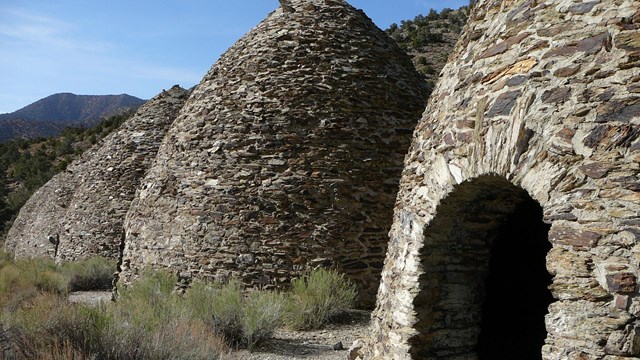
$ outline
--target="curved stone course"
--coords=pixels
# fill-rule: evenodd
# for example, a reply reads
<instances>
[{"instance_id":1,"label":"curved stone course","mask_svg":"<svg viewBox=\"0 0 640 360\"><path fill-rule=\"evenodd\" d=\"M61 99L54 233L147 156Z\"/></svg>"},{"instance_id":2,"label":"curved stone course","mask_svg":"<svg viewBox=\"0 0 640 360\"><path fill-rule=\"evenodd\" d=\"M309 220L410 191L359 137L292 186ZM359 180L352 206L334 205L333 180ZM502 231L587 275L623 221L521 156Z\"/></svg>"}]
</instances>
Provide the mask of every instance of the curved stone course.
<instances>
[{"instance_id":1,"label":"curved stone course","mask_svg":"<svg viewBox=\"0 0 640 360\"><path fill-rule=\"evenodd\" d=\"M123 233L123 221L139 183L154 159L160 143L188 96L188 90L175 86L150 100L137 111L135 115L123 123L119 129L86 152L62 173L57 175L34 194L21 210L7 237L6 248L18 257L35 257L48 256L67 261L77 260L97 255L118 259Z\"/></svg>"},{"instance_id":2,"label":"curved stone course","mask_svg":"<svg viewBox=\"0 0 640 360\"><path fill-rule=\"evenodd\" d=\"M640 2L632 0L569 1L481 0L476 4L466 30L449 61L417 127L401 180L389 245L370 333L360 354L364 359L477 359L482 289L492 234L517 204L529 196L542 205L552 247L547 256L547 269L554 279L550 287L554 300L544 320L547 334L540 352L542 359L637 359L640 355L640 298L637 286L640 252L640 44ZM539 354L504 354L510 358L540 358ZM502 294L517 299L518 283ZM513 331L518 331L518 314L504 313L514 321ZM526 256L530 254L515 253L511 256Z\"/></svg>"},{"instance_id":3,"label":"curved stone course","mask_svg":"<svg viewBox=\"0 0 640 360\"><path fill-rule=\"evenodd\" d=\"M167 268L184 276L219 278L238 276L248 285L269 287L287 283L306 269L317 266L337 266L358 282L364 304L373 304L386 247L394 202L403 159L412 131L426 104L426 86L406 55L363 13L340 0L282 0L283 5L227 51L211 69L196 89L163 143L156 162L146 178L127 217L125 246L121 275L125 282L145 268Z\"/></svg>"}]
</instances>

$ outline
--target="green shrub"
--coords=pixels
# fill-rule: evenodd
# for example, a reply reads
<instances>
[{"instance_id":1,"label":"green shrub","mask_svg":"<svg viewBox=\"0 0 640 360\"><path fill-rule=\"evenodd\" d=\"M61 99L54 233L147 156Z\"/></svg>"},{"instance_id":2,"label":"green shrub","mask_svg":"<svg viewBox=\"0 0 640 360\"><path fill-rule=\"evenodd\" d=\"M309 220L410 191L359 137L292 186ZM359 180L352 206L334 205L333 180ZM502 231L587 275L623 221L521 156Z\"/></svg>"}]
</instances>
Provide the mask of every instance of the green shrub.
<instances>
[{"instance_id":1,"label":"green shrub","mask_svg":"<svg viewBox=\"0 0 640 360\"><path fill-rule=\"evenodd\" d=\"M34 287L30 287L17 290L15 290L9 294L6 294L0 298L0 303L2 307L3 313L2 312L3 317L8 314L11 315L21 306L23 302L27 301L39 295L41 293Z\"/></svg>"},{"instance_id":2,"label":"green shrub","mask_svg":"<svg viewBox=\"0 0 640 360\"><path fill-rule=\"evenodd\" d=\"M102 330L96 333L98 340L85 339L87 343L93 345L84 352L95 354L97 359L150 359L217 359L222 352L226 350L223 341L218 337L206 326L200 322L181 319L173 319L159 325L151 330L144 329L128 323L120 323L117 316L114 322L106 323Z\"/></svg>"},{"instance_id":3,"label":"green shrub","mask_svg":"<svg viewBox=\"0 0 640 360\"><path fill-rule=\"evenodd\" d=\"M421 72L426 75L436 75L436 71L432 66L427 64L427 65L422 66L420 69Z\"/></svg>"},{"instance_id":4,"label":"green shrub","mask_svg":"<svg viewBox=\"0 0 640 360\"><path fill-rule=\"evenodd\" d=\"M270 338L277 327L281 324L285 307L286 299L282 294L269 291L256 291L245 294L240 283L234 279L224 285L217 283L210 285L200 282L195 283L185 295L184 301L187 305L191 318L200 320L209 324L216 333L223 337L227 344L237 347L245 347L250 349L260 342Z\"/></svg>"},{"instance_id":5,"label":"green shrub","mask_svg":"<svg viewBox=\"0 0 640 360\"><path fill-rule=\"evenodd\" d=\"M225 348L223 340L199 317L205 317L201 304L191 299L179 297L173 290L177 279L166 272L147 273L125 289L119 289L119 297L113 308L116 324L126 324L115 331L109 331L110 337L105 336L104 343L114 343L111 347L121 349L112 357L107 358L121 359L217 359ZM201 306L191 310L190 306Z\"/></svg>"},{"instance_id":6,"label":"green shrub","mask_svg":"<svg viewBox=\"0 0 640 360\"><path fill-rule=\"evenodd\" d=\"M112 287L112 283L117 264L116 260L99 257L93 257L88 259L76 262L65 263L62 267L62 271L68 278L70 292L71 291L104 290L110 290Z\"/></svg>"},{"instance_id":7,"label":"green shrub","mask_svg":"<svg viewBox=\"0 0 640 360\"><path fill-rule=\"evenodd\" d=\"M212 321L213 321L211 308L213 303L216 301L217 295L216 290L222 287L221 283L208 284L202 281L194 281L191 286L184 296L185 305L189 312L188 312L187 316L192 319L196 319L211 323L208 325L213 325Z\"/></svg>"},{"instance_id":8,"label":"green shrub","mask_svg":"<svg viewBox=\"0 0 640 360\"><path fill-rule=\"evenodd\" d=\"M118 289L118 295L116 315L120 318L120 321L150 332L156 330L173 319L183 317L183 312L184 306L176 294L172 293L176 282L176 278L166 272L160 271L159 272L147 273L135 281L125 289Z\"/></svg>"},{"instance_id":9,"label":"green shrub","mask_svg":"<svg viewBox=\"0 0 640 360\"><path fill-rule=\"evenodd\" d=\"M68 281L59 273L56 265L53 261L45 259L28 259L30 260L6 261L0 269L0 306L6 301L9 301L12 295L29 289L34 289L46 292L66 293Z\"/></svg>"},{"instance_id":10,"label":"green shrub","mask_svg":"<svg viewBox=\"0 0 640 360\"><path fill-rule=\"evenodd\" d=\"M21 288L24 288L29 286L28 280L23 276L20 269L17 265L13 264L7 264L0 269L0 294L4 295L9 294L16 291Z\"/></svg>"},{"instance_id":11,"label":"green shrub","mask_svg":"<svg viewBox=\"0 0 640 360\"><path fill-rule=\"evenodd\" d=\"M290 296L268 291L245 292L239 282L233 281L223 285L218 283L210 285L197 281L183 297L174 292L176 277L164 272L146 274L126 288L119 289L119 299L113 303L102 303L97 306L69 303L67 297L70 280L85 277L91 279L105 277L90 274L108 274L98 269L110 268L109 263L102 260L92 260L60 267L48 260L23 260L15 262L7 261L0 268L0 325L10 333L9 341L16 359L46 358L61 359L215 359L230 346L252 348L260 342L270 338L275 330L282 322L289 298L302 299L300 294ZM327 280L317 279L318 274L314 272L307 277L307 291L318 292L316 283L325 284ZM340 312L336 302L331 302L330 314ZM326 291L336 292L336 286Z\"/></svg>"},{"instance_id":12,"label":"green shrub","mask_svg":"<svg viewBox=\"0 0 640 360\"><path fill-rule=\"evenodd\" d=\"M123 301L139 299L148 300L152 300L156 298L161 299L169 297L172 293L177 280L176 277L164 271L156 271L154 272L147 272L134 281L133 281L131 285L123 289L118 289L119 298Z\"/></svg>"},{"instance_id":13,"label":"green shrub","mask_svg":"<svg viewBox=\"0 0 640 360\"><path fill-rule=\"evenodd\" d=\"M13 256L9 253L5 251L1 250L0 251L0 268L2 268L6 265L13 263Z\"/></svg>"},{"instance_id":14,"label":"green shrub","mask_svg":"<svg viewBox=\"0 0 640 360\"><path fill-rule=\"evenodd\" d=\"M229 344L238 346L242 345L243 339L243 332L241 323L243 314L243 303L244 301L241 286L237 281L233 280L228 283L218 288L212 288L212 297L209 303L213 327L215 331L222 335Z\"/></svg>"},{"instance_id":15,"label":"green shrub","mask_svg":"<svg viewBox=\"0 0 640 360\"><path fill-rule=\"evenodd\" d=\"M54 293L66 296L69 291L86 290L97 290L110 289L115 267L115 261L101 258L94 258L76 263L69 263L60 267L49 259L23 259L12 261L8 255L0 253L0 307L9 304L13 307L28 298L24 295L36 292Z\"/></svg>"},{"instance_id":16,"label":"green shrub","mask_svg":"<svg viewBox=\"0 0 640 360\"><path fill-rule=\"evenodd\" d=\"M275 292L265 291L256 291L249 294L245 301L242 318L243 343L251 350L257 344L271 338L276 328L281 324L286 306L286 298L281 294Z\"/></svg>"},{"instance_id":17,"label":"green shrub","mask_svg":"<svg viewBox=\"0 0 640 360\"><path fill-rule=\"evenodd\" d=\"M59 272L55 270L45 270L38 273L35 279L35 285L37 289L42 291L62 294L66 294L69 287L69 281L64 275Z\"/></svg>"},{"instance_id":18,"label":"green shrub","mask_svg":"<svg viewBox=\"0 0 640 360\"><path fill-rule=\"evenodd\" d=\"M160 359L183 360L198 359L217 359L222 351L226 348L222 339L212 332L210 327L202 322L194 321L182 321L161 328L150 336L154 350L150 351L148 359Z\"/></svg>"},{"instance_id":19,"label":"green shrub","mask_svg":"<svg viewBox=\"0 0 640 360\"><path fill-rule=\"evenodd\" d=\"M60 342L54 342L54 344L48 347L40 348L36 349L34 357L26 357L29 358L38 359L61 360L92 360L96 358L91 355L85 355L82 351L75 348L73 344L69 341L62 341ZM25 346L29 346L33 348L33 345L29 345L25 344Z\"/></svg>"},{"instance_id":20,"label":"green shrub","mask_svg":"<svg viewBox=\"0 0 640 360\"><path fill-rule=\"evenodd\" d=\"M186 303L171 291L174 281L170 276L164 273L157 273L136 281L131 288L122 291L119 302L92 306L69 303L66 298L56 293L41 292L22 297L11 311L4 311L2 315L2 327L7 330L8 337L15 359L104 359L108 360L149 359L217 359L226 349L222 340L203 321L191 319L181 315L187 313L184 308Z\"/></svg>"},{"instance_id":21,"label":"green shrub","mask_svg":"<svg viewBox=\"0 0 640 360\"><path fill-rule=\"evenodd\" d=\"M61 347L62 341L66 339L68 334L79 334L77 317L75 317L74 306L70 304L63 298L56 294L46 293L41 293L24 299L10 311L5 310L2 319L2 324L9 335L11 347L17 359L25 359L46 358L42 354L52 352L54 348Z\"/></svg>"},{"instance_id":22,"label":"green shrub","mask_svg":"<svg viewBox=\"0 0 640 360\"><path fill-rule=\"evenodd\" d=\"M301 330L316 329L330 322L332 318L342 314L353 306L357 293L355 286L341 274L334 271L323 269L318 269L312 271L303 277L292 281L292 286L289 295L287 314L287 325L294 329Z\"/></svg>"}]
</instances>

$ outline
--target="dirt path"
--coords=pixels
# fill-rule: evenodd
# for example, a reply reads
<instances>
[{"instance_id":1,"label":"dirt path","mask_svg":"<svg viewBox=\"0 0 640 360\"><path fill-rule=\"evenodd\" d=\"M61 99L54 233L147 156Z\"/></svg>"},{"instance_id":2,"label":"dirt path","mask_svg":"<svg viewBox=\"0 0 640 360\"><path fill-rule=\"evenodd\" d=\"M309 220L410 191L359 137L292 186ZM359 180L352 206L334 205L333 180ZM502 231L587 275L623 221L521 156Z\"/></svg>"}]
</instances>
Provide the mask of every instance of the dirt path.
<instances>
[{"instance_id":1,"label":"dirt path","mask_svg":"<svg viewBox=\"0 0 640 360\"><path fill-rule=\"evenodd\" d=\"M110 302L112 298L112 291L81 291L79 292L74 292L70 293L68 298L69 302L76 303L83 303L92 305L96 305L102 302Z\"/></svg>"},{"instance_id":2,"label":"dirt path","mask_svg":"<svg viewBox=\"0 0 640 360\"><path fill-rule=\"evenodd\" d=\"M342 324L330 325L321 330L298 332L294 332L283 330L277 330L272 340L260 346L252 352L246 351L238 351L223 356L222 360L275 360L298 359L333 360L344 360L348 358L348 349L355 340L364 336L367 330L370 316L368 311L350 311L350 318ZM338 350L334 350L334 346L341 342L343 347Z\"/></svg>"}]
</instances>

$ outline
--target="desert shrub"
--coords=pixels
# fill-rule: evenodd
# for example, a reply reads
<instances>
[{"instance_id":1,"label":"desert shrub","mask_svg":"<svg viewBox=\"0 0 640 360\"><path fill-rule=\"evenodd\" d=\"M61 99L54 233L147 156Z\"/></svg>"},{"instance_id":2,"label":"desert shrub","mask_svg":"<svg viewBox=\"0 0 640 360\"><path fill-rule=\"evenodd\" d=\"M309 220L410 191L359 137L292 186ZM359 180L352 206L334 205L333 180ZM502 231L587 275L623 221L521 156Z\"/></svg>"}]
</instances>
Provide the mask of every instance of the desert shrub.
<instances>
[{"instance_id":1,"label":"desert shrub","mask_svg":"<svg viewBox=\"0 0 640 360\"><path fill-rule=\"evenodd\" d=\"M5 314L12 314L22 303L31 299L35 297L41 293L34 287L28 287L26 288L18 289L8 294L4 294L0 299L0 305L3 311L3 317Z\"/></svg>"},{"instance_id":2,"label":"desert shrub","mask_svg":"<svg viewBox=\"0 0 640 360\"><path fill-rule=\"evenodd\" d=\"M116 321L109 323L96 333L99 340L87 339L87 343L92 344L85 352L93 354L100 359L116 359L121 360L146 359L150 360L159 359L186 359L217 359L225 349L223 341L211 331L209 327L197 321L186 321L182 319L173 319L157 326L151 330L145 329L125 322L123 323L118 322L119 317L114 317Z\"/></svg>"},{"instance_id":3,"label":"desert shrub","mask_svg":"<svg viewBox=\"0 0 640 360\"><path fill-rule=\"evenodd\" d=\"M53 269L48 270L44 270L36 274L35 279L35 285L37 289L42 291L55 293L64 294L68 291L69 287L69 280L62 274L60 272Z\"/></svg>"},{"instance_id":4,"label":"desert shrub","mask_svg":"<svg viewBox=\"0 0 640 360\"><path fill-rule=\"evenodd\" d=\"M57 341L52 345L47 347L41 348L36 349L34 358L40 359L59 360L92 360L96 357L90 354L85 354L80 350L76 349L72 343L68 341ZM31 345L25 344L26 347Z\"/></svg>"},{"instance_id":5,"label":"desert shrub","mask_svg":"<svg viewBox=\"0 0 640 360\"><path fill-rule=\"evenodd\" d=\"M0 254L0 306L7 306L14 309L22 302L31 298L40 292L58 294L66 297L69 291L82 290L110 289L115 265L115 261L99 258L95 258L77 263L70 263L59 266L49 259L28 259L12 260L4 254Z\"/></svg>"},{"instance_id":6,"label":"desert shrub","mask_svg":"<svg viewBox=\"0 0 640 360\"><path fill-rule=\"evenodd\" d=\"M24 292L31 289L47 292L66 293L68 281L58 272L56 264L52 261L44 259L28 259L30 260L6 261L0 269L0 305L8 301L16 294Z\"/></svg>"},{"instance_id":7,"label":"desert shrub","mask_svg":"<svg viewBox=\"0 0 640 360\"><path fill-rule=\"evenodd\" d=\"M0 328L5 329L9 335L0 334L10 344L16 359L48 358L55 359L216 359L230 346L252 348L260 342L268 339L282 322L288 299L286 295L268 291L244 292L239 282L207 284L197 281L183 297L173 292L177 278L163 271L146 274L126 288L119 289L118 301L94 306L68 303L69 280L78 274L100 272L91 270L101 266L69 264L59 267L50 261L27 260L5 263L0 269Z\"/></svg>"},{"instance_id":8,"label":"desert shrub","mask_svg":"<svg viewBox=\"0 0 640 360\"><path fill-rule=\"evenodd\" d=\"M250 350L254 345L271 338L276 328L281 324L286 306L286 298L281 294L269 291L257 291L249 293L245 301L241 322L243 334L243 342Z\"/></svg>"},{"instance_id":9,"label":"desert shrub","mask_svg":"<svg viewBox=\"0 0 640 360\"><path fill-rule=\"evenodd\" d=\"M65 263L62 267L62 271L68 279L69 285L69 291L104 290L110 290L112 287L112 283L117 264L116 260L99 257L93 257L88 259L76 262Z\"/></svg>"},{"instance_id":10,"label":"desert shrub","mask_svg":"<svg viewBox=\"0 0 640 360\"><path fill-rule=\"evenodd\" d=\"M340 315L353 306L357 293L355 286L343 275L331 270L317 269L298 279L293 279L289 297L286 321L289 327L300 330L316 329L330 322L332 318Z\"/></svg>"},{"instance_id":11,"label":"desert shrub","mask_svg":"<svg viewBox=\"0 0 640 360\"><path fill-rule=\"evenodd\" d=\"M78 319L75 312L75 307L69 303L63 298L56 294L42 292L33 296L24 299L14 307L13 311L9 312L5 310L2 319L3 327L8 329L11 347L16 357L22 359L42 358L44 353L53 353L55 348L59 350L67 345L62 344L69 334L81 333L82 329L78 329Z\"/></svg>"},{"instance_id":12,"label":"desert shrub","mask_svg":"<svg viewBox=\"0 0 640 360\"><path fill-rule=\"evenodd\" d=\"M134 283L130 290L122 290L119 302L92 306L69 303L66 298L56 293L41 292L20 299L11 311L4 311L1 318L2 328L7 329L7 337L15 359L116 359L120 360L137 359L217 359L226 349L222 340L202 321L181 316L187 313L184 308L186 303L171 291L173 284L172 277L164 273L155 273Z\"/></svg>"},{"instance_id":13,"label":"desert shrub","mask_svg":"<svg viewBox=\"0 0 640 360\"><path fill-rule=\"evenodd\" d=\"M7 264L0 269L0 294L4 295L15 291L21 288L28 287L28 280L23 277L19 268L14 264Z\"/></svg>"},{"instance_id":14,"label":"desert shrub","mask_svg":"<svg viewBox=\"0 0 640 360\"><path fill-rule=\"evenodd\" d=\"M242 344L243 334L241 323L243 306L243 293L240 285L237 281L233 280L223 286L209 289L211 293L211 299L209 303L210 307L210 314L214 330L224 337L225 341L233 345L237 346Z\"/></svg>"},{"instance_id":15,"label":"desert shrub","mask_svg":"<svg viewBox=\"0 0 640 360\"><path fill-rule=\"evenodd\" d=\"M13 256L9 253L5 251L1 250L0 251L0 268L4 267L5 265L13 263Z\"/></svg>"},{"instance_id":16,"label":"desert shrub","mask_svg":"<svg viewBox=\"0 0 640 360\"><path fill-rule=\"evenodd\" d=\"M4 358L15 360L38 359L66 359L63 357L59 357L63 346L67 349L72 346L68 344L63 345L59 344L52 346L45 345L46 341L42 338L40 334L36 335L18 327L4 329L3 338L3 350ZM73 356L67 359L75 359ZM54 350L54 347L58 349L58 351ZM80 356L78 359L82 359Z\"/></svg>"},{"instance_id":17,"label":"desert shrub","mask_svg":"<svg viewBox=\"0 0 640 360\"><path fill-rule=\"evenodd\" d=\"M169 359L173 360L208 359L217 359L225 347L223 340L218 336L212 332L210 327L202 322L198 321L181 321L174 324L169 324L160 328L150 335L150 340L153 350L149 352L147 359Z\"/></svg>"},{"instance_id":18,"label":"desert shrub","mask_svg":"<svg viewBox=\"0 0 640 360\"><path fill-rule=\"evenodd\" d=\"M218 283L209 284L202 281L194 281L190 288L183 297L185 305L189 312L188 317L193 319L197 319L205 321L213 321L212 315L211 304L216 301L217 294L216 290L222 287L222 284Z\"/></svg>"},{"instance_id":19,"label":"desert shrub","mask_svg":"<svg viewBox=\"0 0 640 360\"><path fill-rule=\"evenodd\" d=\"M117 324L124 324L118 329L109 331L110 338L103 339L103 343L112 343L111 348L120 349L108 359L217 359L225 348L223 340L200 318L204 316L201 309L190 310L190 306L198 303L183 299L173 292L176 278L165 272L156 272L146 274L125 289L119 289L119 297L112 310Z\"/></svg>"},{"instance_id":20,"label":"desert shrub","mask_svg":"<svg viewBox=\"0 0 640 360\"><path fill-rule=\"evenodd\" d=\"M149 300L153 300L154 298L161 299L171 296L176 282L176 277L164 271L156 271L154 272L147 272L134 281L128 287L119 289L118 291L121 301L126 301L138 299Z\"/></svg>"},{"instance_id":21,"label":"desert shrub","mask_svg":"<svg viewBox=\"0 0 640 360\"><path fill-rule=\"evenodd\" d=\"M142 329L146 331L154 331L164 324L168 323L171 319L181 317L184 307L177 295L173 293L174 286L176 282L176 278L168 273L161 271L156 272L147 273L142 276L125 289L118 289L117 315L122 321L134 327Z\"/></svg>"},{"instance_id":22,"label":"desert shrub","mask_svg":"<svg viewBox=\"0 0 640 360\"><path fill-rule=\"evenodd\" d=\"M222 337L229 346L252 348L260 342L270 338L275 330L281 323L286 301L285 297L281 294L269 291L256 291L245 294L240 283L234 279L224 285L219 283L207 284L200 282L193 284L192 288L185 294L185 301L191 318L198 319L209 324L214 331Z\"/></svg>"},{"instance_id":23,"label":"desert shrub","mask_svg":"<svg viewBox=\"0 0 640 360\"><path fill-rule=\"evenodd\" d=\"M436 75L436 71L431 65L427 64L423 66L420 69L421 72L426 75Z\"/></svg>"}]
</instances>

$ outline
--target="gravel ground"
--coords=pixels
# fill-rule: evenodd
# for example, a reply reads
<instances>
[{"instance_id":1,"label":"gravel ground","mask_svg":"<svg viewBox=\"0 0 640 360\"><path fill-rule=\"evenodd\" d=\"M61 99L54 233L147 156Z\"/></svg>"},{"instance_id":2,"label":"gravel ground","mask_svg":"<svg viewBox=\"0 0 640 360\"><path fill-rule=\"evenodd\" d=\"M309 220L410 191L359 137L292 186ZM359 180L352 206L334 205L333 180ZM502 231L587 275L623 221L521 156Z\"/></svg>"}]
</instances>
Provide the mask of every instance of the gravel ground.
<instances>
[{"instance_id":1,"label":"gravel ground","mask_svg":"<svg viewBox=\"0 0 640 360\"><path fill-rule=\"evenodd\" d=\"M69 302L76 303L84 303L93 305L97 305L101 302L110 302L112 298L112 291L84 291L82 292L74 292L69 295Z\"/></svg>"},{"instance_id":2,"label":"gravel ground","mask_svg":"<svg viewBox=\"0 0 640 360\"><path fill-rule=\"evenodd\" d=\"M252 352L246 351L238 351L223 356L222 360L277 360L294 359L343 360L348 359L348 349L356 339L361 338L366 334L370 316L370 312L354 310L349 313L349 317L341 324L332 324L321 330L293 332L279 329L272 340L260 346ZM341 341L343 348L340 350L334 350L334 346Z\"/></svg>"}]
</instances>

